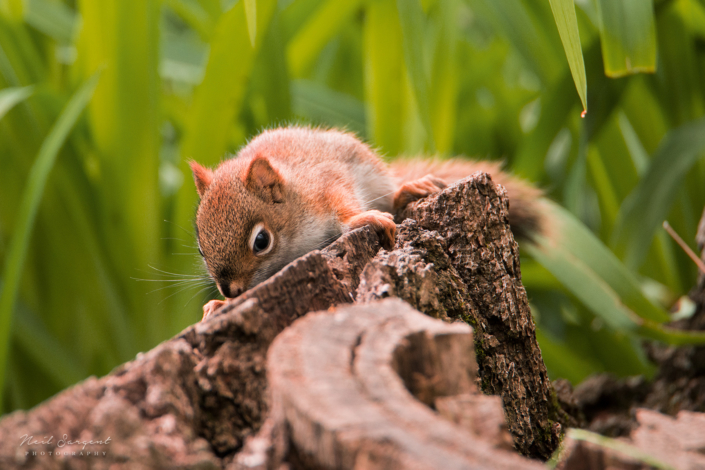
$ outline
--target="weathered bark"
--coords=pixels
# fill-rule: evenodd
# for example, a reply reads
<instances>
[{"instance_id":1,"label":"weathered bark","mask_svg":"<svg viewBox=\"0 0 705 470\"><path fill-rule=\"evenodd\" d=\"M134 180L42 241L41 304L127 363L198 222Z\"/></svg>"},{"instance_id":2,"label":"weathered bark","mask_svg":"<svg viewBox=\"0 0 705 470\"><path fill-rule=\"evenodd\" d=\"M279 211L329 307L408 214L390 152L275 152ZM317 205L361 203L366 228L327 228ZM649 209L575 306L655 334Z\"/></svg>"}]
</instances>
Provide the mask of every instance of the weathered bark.
<instances>
[{"instance_id":1,"label":"weathered bark","mask_svg":"<svg viewBox=\"0 0 705 470\"><path fill-rule=\"evenodd\" d=\"M205 322L193 326L103 378L89 379L30 411L13 413L0 422L0 468L158 468L223 468L230 465L245 440L261 429L268 413L267 386L267 349L276 336L296 319L311 311L389 296L399 296L423 312L442 319L469 321L476 329L475 341L482 391L501 395L516 448L526 455L545 459L557 444L558 436L549 384L536 342L525 293L521 286L517 248L506 223L507 203L502 190L485 175L476 175L442 192L411 205L405 215L417 220L401 224L395 251L381 251L374 232L366 228L346 235L325 250L313 252L297 260L269 280L228 303ZM470 404L476 399L464 397L437 402L433 379L435 373L429 369L421 382L407 381L415 396L471 430L473 421L459 411L460 403ZM65 432L71 440L111 438L110 445L89 445L86 450L107 452L107 457L84 459L68 456L37 457L25 453L60 450L55 445ZM253 443L284 441L283 432L269 419L258 440L250 439L246 452L253 456ZM54 434L53 442L19 446L24 433L41 440ZM354 409L340 409L339 414L355 413ZM299 450L292 445L293 461Z\"/></svg>"},{"instance_id":2,"label":"weathered bark","mask_svg":"<svg viewBox=\"0 0 705 470\"><path fill-rule=\"evenodd\" d=\"M450 325L422 315L401 301L389 299L379 303L338 308L333 311L310 314L277 337L269 353L268 371L272 400L271 420L285 435L278 445L287 444L295 450L288 452L289 464L294 468L378 469L483 469L544 468L540 463L522 458L508 451L496 449L487 437L497 434L497 421L481 422L478 415L465 417L479 428L474 435L452 424L422 404L461 394L476 394L474 349L470 327L460 323ZM235 459L244 470L254 453ZM282 462L271 459L268 468L278 468ZM272 449L271 455L285 456L287 451ZM479 395L476 399L491 402L494 397ZM501 407L495 409L501 418Z\"/></svg>"},{"instance_id":3,"label":"weathered bark","mask_svg":"<svg viewBox=\"0 0 705 470\"><path fill-rule=\"evenodd\" d=\"M548 458L560 441L559 413L535 335L535 329L524 288L521 283L518 247L507 224L508 202L503 188L493 185L486 174L466 184L433 195L408 207L403 216L414 219L420 228L435 232L433 237L442 248L454 269L446 269L445 275L452 278L452 282L438 284L463 293L464 302L449 298L446 308L458 310L457 305L465 305L464 314L474 328L481 382L483 393L502 396L510 431L514 438L515 446L525 455ZM428 262L441 264L439 250L427 249L432 254ZM398 295L425 313L424 307L405 295Z\"/></svg>"}]
</instances>

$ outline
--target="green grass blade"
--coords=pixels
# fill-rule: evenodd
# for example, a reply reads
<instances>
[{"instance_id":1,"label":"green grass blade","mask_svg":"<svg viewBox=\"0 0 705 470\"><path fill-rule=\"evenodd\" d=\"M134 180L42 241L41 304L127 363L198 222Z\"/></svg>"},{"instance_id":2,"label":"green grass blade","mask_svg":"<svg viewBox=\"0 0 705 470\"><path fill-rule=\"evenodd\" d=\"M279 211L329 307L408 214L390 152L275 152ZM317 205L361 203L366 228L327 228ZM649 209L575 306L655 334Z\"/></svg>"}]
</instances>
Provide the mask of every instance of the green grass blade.
<instances>
[{"instance_id":1,"label":"green grass blade","mask_svg":"<svg viewBox=\"0 0 705 470\"><path fill-rule=\"evenodd\" d=\"M336 0L327 0L309 19L289 42L287 49L287 59L292 77L297 78L302 78L309 69L323 48L334 36L340 32L342 26L360 7L362 0L350 0L343 2Z\"/></svg>"},{"instance_id":2,"label":"green grass blade","mask_svg":"<svg viewBox=\"0 0 705 470\"><path fill-rule=\"evenodd\" d=\"M586 441L615 451L645 464L652 468L663 470L675 470L675 468L657 459L638 448L624 442L582 429L568 429L568 437L578 441Z\"/></svg>"},{"instance_id":3,"label":"green grass blade","mask_svg":"<svg viewBox=\"0 0 705 470\"><path fill-rule=\"evenodd\" d=\"M642 337L662 342L667 344L676 346L697 345L701 345L705 344L705 332L701 331L687 330L679 330L663 326L650 321L644 321L642 325L638 328L638 334Z\"/></svg>"},{"instance_id":4,"label":"green grass blade","mask_svg":"<svg viewBox=\"0 0 705 470\"><path fill-rule=\"evenodd\" d=\"M256 14L256 0L244 0L244 6L246 19L250 42L252 47L255 48L255 43L257 31Z\"/></svg>"},{"instance_id":5,"label":"green grass blade","mask_svg":"<svg viewBox=\"0 0 705 470\"><path fill-rule=\"evenodd\" d=\"M583 224L568 211L554 203L546 202L546 208L547 215L557 227L555 239L550 241L546 240L542 246L546 250L554 249L563 250L573 259L580 262L584 267L603 281L619 298L619 302L629 308L641 318L661 323L669 321L670 317L664 309L657 306L645 297L640 288L638 281L621 261ZM555 277L562 279L559 275Z\"/></svg>"},{"instance_id":6,"label":"green grass blade","mask_svg":"<svg viewBox=\"0 0 705 470\"><path fill-rule=\"evenodd\" d=\"M662 7L658 6L658 15L656 19L656 30L668 32L657 37L659 75L657 80L662 91L660 93L661 109L670 119L674 126L682 124L697 119L705 114L703 95L705 91L703 87L702 70L700 66L701 52L697 44L699 40L688 22L697 16L694 0L683 2L669 2Z\"/></svg>"},{"instance_id":7,"label":"green grass blade","mask_svg":"<svg viewBox=\"0 0 705 470\"><path fill-rule=\"evenodd\" d=\"M7 18L14 21L18 21L18 22L23 20L26 8L25 7L25 0L0 0L0 13Z\"/></svg>"},{"instance_id":8,"label":"green grass blade","mask_svg":"<svg viewBox=\"0 0 705 470\"><path fill-rule=\"evenodd\" d=\"M599 201L602 221L600 226L610 231L613 227L619 210L619 200L609 175L610 174L605 165L600 152L596 146L590 146L588 150L587 164L590 175L593 182L593 187Z\"/></svg>"},{"instance_id":9,"label":"green grass blade","mask_svg":"<svg viewBox=\"0 0 705 470\"><path fill-rule=\"evenodd\" d=\"M421 120L425 129L430 152L435 152L435 143L430 115L429 83L426 73L426 66L423 41L424 35L424 13L419 0L397 0L397 7L402 30L404 58Z\"/></svg>"},{"instance_id":10,"label":"green grass blade","mask_svg":"<svg viewBox=\"0 0 705 470\"><path fill-rule=\"evenodd\" d=\"M600 32L605 72L608 77L619 77L629 74L644 72L654 72L656 67L656 33L652 0L597 0L598 13L600 20Z\"/></svg>"},{"instance_id":11,"label":"green grass blade","mask_svg":"<svg viewBox=\"0 0 705 470\"><path fill-rule=\"evenodd\" d=\"M95 151L99 173L100 188L96 189L98 206L94 218L100 222L101 243L118 282L134 276L136 269L146 269L148 265L159 265L162 259L159 225L162 205L158 183L159 161L161 89L159 78L159 28L162 3L157 0L82 0L77 2L82 20L81 30L75 46L80 57L78 73L87 73L104 68L101 80L89 105L87 120L90 131L90 141ZM124 313L134 318L138 349L144 349L166 337L165 320L166 312L160 307L156 296L144 298L135 285L123 284L120 293L126 297L128 310Z\"/></svg>"},{"instance_id":12,"label":"green grass blade","mask_svg":"<svg viewBox=\"0 0 705 470\"><path fill-rule=\"evenodd\" d=\"M644 174L648 168L649 158L648 154L633 127L624 113L620 113L618 118L619 122L619 128L623 137L635 169L638 175Z\"/></svg>"},{"instance_id":13,"label":"green grass blade","mask_svg":"<svg viewBox=\"0 0 705 470\"><path fill-rule=\"evenodd\" d=\"M405 72L403 58L402 33L394 0L381 0L367 3L363 34L364 39L363 46L365 61L365 85L367 136L384 152L391 155L398 155L403 149L403 126L399 123L405 111L404 90L402 86Z\"/></svg>"},{"instance_id":14,"label":"green grass blade","mask_svg":"<svg viewBox=\"0 0 705 470\"><path fill-rule=\"evenodd\" d=\"M457 20L462 8L460 0L446 0L438 4L438 13L432 17L432 23L435 28L435 45L432 56L430 81L431 111L434 139L438 153L449 155L454 153L455 132L457 127L459 92L461 80L459 55L458 53L461 35L461 23Z\"/></svg>"},{"instance_id":15,"label":"green grass blade","mask_svg":"<svg viewBox=\"0 0 705 470\"><path fill-rule=\"evenodd\" d=\"M191 26L203 39L208 40L212 32L214 24L210 15L197 3L193 0L166 0L165 4L169 6L174 12Z\"/></svg>"},{"instance_id":16,"label":"green grass blade","mask_svg":"<svg viewBox=\"0 0 705 470\"><path fill-rule=\"evenodd\" d=\"M587 111L587 85L584 62L581 47L574 1L572 0L550 0L551 7L566 55L574 82L582 103L584 111Z\"/></svg>"},{"instance_id":17,"label":"green grass blade","mask_svg":"<svg viewBox=\"0 0 705 470\"><path fill-rule=\"evenodd\" d=\"M297 80L292 83L292 106L294 113L320 124L343 127L360 135L364 135L365 129L365 114L364 105L353 97L333 90L314 82L303 80Z\"/></svg>"},{"instance_id":18,"label":"green grass blade","mask_svg":"<svg viewBox=\"0 0 705 470\"><path fill-rule=\"evenodd\" d=\"M541 239L538 245L525 245L525 250L556 277L561 280L564 286L598 317L614 330L629 333L635 333L639 327L636 317L622 304L618 296L611 287L584 263L566 250L552 244L546 239Z\"/></svg>"},{"instance_id":19,"label":"green grass blade","mask_svg":"<svg viewBox=\"0 0 705 470\"><path fill-rule=\"evenodd\" d=\"M195 86L199 85L204 78L205 66L208 53L207 43L202 42L196 34L190 30L184 31L176 27L169 22L164 22L161 33L160 42L161 53L159 69L159 73L162 79L186 83ZM200 34L200 38L210 37L210 28L207 33ZM205 12L201 12L207 22L211 20Z\"/></svg>"},{"instance_id":20,"label":"green grass blade","mask_svg":"<svg viewBox=\"0 0 705 470\"><path fill-rule=\"evenodd\" d=\"M13 312L18 291L20 279L33 227L46 182L59 152L66 138L90 100L98 83L99 76L97 72L81 86L64 108L61 114L43 142L29 175L27 183L20 202L19 219L12 235L3 272L4 285L0 297L0 385L0 403L2 403L2 395L4 388Z\"/></svg>"},{"instance_id":21,"label":"green grass blade","mask_svg":"<svg viewBox=\"0 0 705 470\"><path fill-rule=\"evenodd\" d=\"M271 126L275 122L279 123L289 121L292 117L291 94L292 94L286 59L281 13L277 11L273 16L268 31L262 40L257 60L252 72L250 92L251 103L258 103L252 108L257 110L254 125L260 128Z\"/></svg>"},{"instance_id":22,"label":"green grass blade","mask_svg":"<svg viewBox=\"0 0 705 470\"><path fill-rule=\"evenodd\" d=\"M671 319L666 312L650 302L637 287L636 281L629 272L609 250L566 210L552 203L547 203L547 212L557 226L556 233L561 234L550 239L542 236L536 237L536 244L527 244L523 247L530 255L552 274L597 317L601 319L615 331L632 334L674 345L705 344L705 332L677 330L665 327L660 324Z\"/></svg>"},{"instance_id":23,"label":"green grass blade","mask_svg":"<svg viewBox=\"0 0 705 470\"><path fill-rule=\"evenodd\" d=\"M77 22L76 13L62 2L56 2L45 0L29 0L27 4L27 9L25 15L25 21L33 27L54 39L62 43L67 44L73 40L74 33Z\"/></svg>"},{"instance_id":24,"label":"green grass blade","mask_svg":"<svg viewBox=\"0 0 705 470\"><path fill-rule=\"evenodd\" d=\"M549 25L534 21L527 6L528 2L519 0L511 1L481 0L473 0L471 4L479 7L478 12L486 15L495 24L505 40L509 41L516 50L525 60L527 65L539 78L545 84L549 84L557 79L557 74L560 70L558 59L559 49L554 48L550 38L547 34Z\"/></svg>"},{"instance_id":25,"label":"green grass blade","mask_svg":"<svg viewBox=\"0 0 705 470\"><path fill-rule=\"evenodd\" d=\"M0 90L0 119L2 119L7 112L17 104L26 99L33 93L33 89L32 85L27 87L17 87L7 88L3 90Z\"/></svg>"},{"instance_id":26,"label":"green grass blade","mask_svg":"<svg viewBox=\"0 0 705 470\"><path fill-rule=\"evenodd\" d=\"M517 174L531 181L540 180L544 171L543 162L556 136L564 127L569 119L571 111L577 107L577 100L572 90L574 86L570 74L566 71L561 77L548 87L554 92L542 99L542 108L538 123L531 133L527 135L520 144L513 162L512 170Z\"/></svg>"},{"instance_id":27,"label":"green grass blade","mask_svg":"<svg viewBox=\"0 0 705 470\"><path fill-rule=\"evenodd\" d=\"M240 110L245 94L249 77L257 51L251 47L246 22L244 7L241 2L222 15L214 33L204 79L195 92L191 113L191 119L183 141L182 154L186 159L195 158L206 164L215 163L226 153L228 134L235 113ZM277 1L268 0L260 2L258 16L258 34L262 35L267 28ZM257 40L256 44L261 44L262 40Z\"/></svg>"},{"instance_id":28,"label":"green grass blade","mask_svg":"<svg viewBox=\"0 0 705 470\"><path fill-rule=\"evenodd\" d=\"M646 173L637 186L622 204L615 234L616 241L625 245L625 261L627 266L636 267L640 265L652 241L655 232L666 218L687 173L695 164L705 151L705 118L684 125L668 133L657 150Z\"/></svg>"},{"instance_id":29,"label":"green grass blade","mask_svg":"<svg viewBox=\"0 0 705 470\"><path fill-rule=\"evenodd\" d=\"M538 327L535 334L540 347L544 361L551 372L557 378L563 378L569 380L572 384L577 384L593 373L600 371L599 364L595 364L595 361L590 354L583 354L579 351L576 351L574 345L568 345L555 340Z\"/></svg>"},{"instance_id":30,"label":"green grass blade","mask_svg":"<svg viewBox=\"0 0 705 470\"><path fill-rule=\"evenodd\" d=\"M50 377L63 388L67 387L85 378L89 373L81 366L79 360L72 354L53 336L39 317L29 309L18 306L17 320L13 325L14 338L32 358L48 377Z\"/></svg>"}]
</instances>

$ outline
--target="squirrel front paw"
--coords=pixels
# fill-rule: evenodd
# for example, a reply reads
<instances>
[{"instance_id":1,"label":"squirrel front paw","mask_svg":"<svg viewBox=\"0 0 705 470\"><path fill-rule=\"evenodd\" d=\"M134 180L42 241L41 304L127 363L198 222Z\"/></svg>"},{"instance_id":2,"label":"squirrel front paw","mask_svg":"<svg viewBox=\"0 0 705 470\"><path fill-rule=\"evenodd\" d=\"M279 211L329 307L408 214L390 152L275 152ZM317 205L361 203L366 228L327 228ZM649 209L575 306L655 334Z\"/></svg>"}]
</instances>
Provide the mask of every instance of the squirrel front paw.
<instances>
[{"instance_id":1,"label":"squirrel front paw","mask_svg":"<svg viewBox=\"0 0 705 470\"><path fill-rule=\"evenodd\" d=\"M375 210L370 210L352 217L344 222L352 229L359 228L368 225L373 227L379 237L381 245L388 250L393 249L395 241L396 227L393 215L388 213Z\"/></svg>"},{"instance_id":2,"label":"squirrel front paw","mask_svg":"<svg viewBox=\"0 0 705 470\"><path fill-rule=\"evenodd\" d=\"M226 301L218 300L212 300L208 302L203 306L203 317L201 322L205 321L211 314L221 307L226 304Z\"/></svg>"},{"instance_id":3,"label":"squirrel front paw","mask_svg":"<svg viewBox=\"0 0 705 470\"><path fill-rule=\"evenodd\" d=\"M395 192L393 200L393 208L397 212L413 201L420 199L443 189L447 186L445 182L439 178L429 174L419 179L405 183Z\"/></svg>"}]
</instances>

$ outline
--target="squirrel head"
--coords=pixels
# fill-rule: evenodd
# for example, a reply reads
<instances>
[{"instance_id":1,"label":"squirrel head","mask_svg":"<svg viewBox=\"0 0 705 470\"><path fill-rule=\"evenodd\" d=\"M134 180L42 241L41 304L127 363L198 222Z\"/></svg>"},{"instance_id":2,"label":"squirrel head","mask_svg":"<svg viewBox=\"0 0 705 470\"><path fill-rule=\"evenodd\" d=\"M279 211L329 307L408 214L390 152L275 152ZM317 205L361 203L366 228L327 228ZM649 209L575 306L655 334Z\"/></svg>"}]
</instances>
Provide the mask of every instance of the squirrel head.
<instances>
[{"instance_id":1,"label":"squirrel head","mask_svg":"<svg viewBox=\"0 0 705 470\"><path fill-rule=\"evenodd\" d=\"M196 218L196 225L199 250L205 262L208 272L225 298L235 298L248 288L261 282L282 267L281 252L295 227L295 222L291 220L296 211L290 207L296 195L287 193L284 180L265 157L256 156L252 158L235 158L224 162L214 171L203 167L194 161L190 163L200 200Z\"/></svg>"}]
</instances>

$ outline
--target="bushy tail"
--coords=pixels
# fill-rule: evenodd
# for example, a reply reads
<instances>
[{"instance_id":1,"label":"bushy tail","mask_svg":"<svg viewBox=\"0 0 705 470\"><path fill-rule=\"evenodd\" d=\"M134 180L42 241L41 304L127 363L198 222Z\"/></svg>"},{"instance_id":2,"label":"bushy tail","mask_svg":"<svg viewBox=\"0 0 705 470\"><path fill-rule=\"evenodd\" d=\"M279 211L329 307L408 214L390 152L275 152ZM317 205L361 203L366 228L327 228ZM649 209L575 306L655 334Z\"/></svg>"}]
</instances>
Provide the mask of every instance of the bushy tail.
<instances>
[{"instance_id":1,"label":"bushy tail","mask_svg":"<svg viewBox=\"0 0 705 470\"><path fill-rule=\"evenodd\" d=\"M545 232L544 218L540 208L539 200L543 194L541 190L520 179L501 170L501 163L497 162L467 160L458 158L445 160L424 158L414 158L412 159L398 159L390 163L389 167L393 175L398 178L402 183L415 180L431 174L450 184L478 172L485 172L489 174L494 182L504 186L509 196L509 222L516 238L532 239L532 234Z\"/></svg>"}]
</instances>

